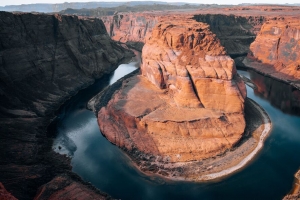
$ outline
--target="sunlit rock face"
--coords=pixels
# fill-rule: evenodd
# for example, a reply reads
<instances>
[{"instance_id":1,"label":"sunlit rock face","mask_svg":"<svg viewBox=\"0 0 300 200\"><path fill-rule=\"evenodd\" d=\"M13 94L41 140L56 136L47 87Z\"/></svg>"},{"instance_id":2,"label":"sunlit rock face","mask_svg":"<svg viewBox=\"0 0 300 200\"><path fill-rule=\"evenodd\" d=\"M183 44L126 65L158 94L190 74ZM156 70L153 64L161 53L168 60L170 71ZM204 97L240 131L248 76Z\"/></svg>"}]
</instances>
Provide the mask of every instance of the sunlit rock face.
<instances>
[{"instance_id":1,"label":"sunlit rock face","mask_svg":"<svg viewBox=\"0 0 300 200\"><path fill-rule=\"evenodd\" d=\"M279 78L289 80L294 80L300 78L300 23L299 18L286 17L282 18L279 17L274 19L270 20L263 24L261 30L257 36L254 42L251 44L250 48L252 52L252 57L264 64L268 64L272 66L269 73Z\"/></svg>"},{"instance_id":2,"label":"sunlit rock face","mask_svg":"<svg viewBox=\"0 0 300 200\"><path fill-rule=\"evenodd\" d=\"M178 23L179 24L169 23L159 24L153 31L152 36L147 39L143 51L142 56L143 62L141 67L143 75L154 84L161 89L168 88L174 96L174 100L178 106L189 107L202 107L225 112L242 112L244 100L246 94L244 85L237 75L234 62L226 53L219 40L210 31L207 24L201 23L197 23L193 21Z\"/></svg>"},{"instance_id":3,"label":"sunlit rock face","mask_svg":"<svg viewBox=\"0 0 300 200\"><path fill-rule=\"evenodd\" d=\"M98 112L98 122L101 130L108 140L129 152L138 151L144 154L150 155L149 159L167 162L182 162L199 160L220 154L234 146L241 138L245 128L244 111L244 100L246 96L246 88L236 72L234 61L226 53L220 42L210 30L208 25L190 20L181 22L162 22L157 24L152 33L146 41L142 54L141 75L124 80L121 89L117 91L107 105Z\"/></svg>"}]
</instances>

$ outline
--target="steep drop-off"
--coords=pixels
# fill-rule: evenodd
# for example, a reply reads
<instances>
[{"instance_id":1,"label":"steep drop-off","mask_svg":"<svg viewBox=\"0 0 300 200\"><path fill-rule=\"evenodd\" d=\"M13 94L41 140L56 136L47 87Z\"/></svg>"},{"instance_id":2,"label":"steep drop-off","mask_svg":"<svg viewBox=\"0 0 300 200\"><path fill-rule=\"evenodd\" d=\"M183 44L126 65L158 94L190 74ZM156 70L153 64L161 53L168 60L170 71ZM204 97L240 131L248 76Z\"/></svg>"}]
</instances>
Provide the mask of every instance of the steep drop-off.
<instances>
[{"instance_id":1,"label":"steep drop-off","mask_svg":"<svg viewBox=\"0 0 300 200\"><path fill-rule=\"evenodd\" d=\"M179 20L192 18L199 22L209 23L211 31L217 35L229 55L233 57L244 56L248 53L250 44L254 41L256 33L260 30L260 26L265 22L265 17L259 16L239 16L220 14L195 14L198 12L174 12L175 13L165 12L149 12L127 13L118 13L113 16L109 16L101 17L112 39L122 42L140 42L144 43L146 35L151 32L153 28L159 21L174 20L174 21Z\"/></svg>"},{"instance_id":2,"label":"steep drop-off","mask_svg":"<svg viewBox=\"0 0 300 200\"><path fill-rule=\"evenodd\" d=\"M49 181L57 174L70 169L69 160L62 156L55 154L51 149L51 139L46 136L46 128L54 116L54 111L68 98L79 90L93 83L97 79L114 70L119 63L133 56L131 52L123 48L110 39L101 20L97 19L82 19L72 16L29 14L16 14L0 12L0 120L0 180L5 186L7 190L20 199L32 199L37 191L37 187Z\"/></svg>"},{"instance_id":3,"label":"steep drop-off","mask_svg":"<svg viewBox=\"0 0 300 200\"><path fill-rule=\"evenodd\" d=\"M143 46L146 35L152 32L153 27L162 19L162 13L158 12L142 12L138 13L124 13L116 14L112 16L107 16L101 17L111 38L114 40L119 41L124 43L128 42L129 43L135 43L136 48L141 51Z\"/></svg>"},{"instance_id":4,"label":"steep drop-off","mask_svg":"<svg viewBox=\"0 0 300 200\"><path fill-rule=\"evenodd\" d=\"M112 142L130 154L143 171L150 171L164 175L168 177L177 176L182 179L197 180L201 174L195 173L198 167L181 171L179 176L176 170L169 174L168 168L174 163L191 164L190 162L197 161L221 154L235 145L241 138L245 128L244 109L244 100L246 96L246 90L244 84L237 74L234 62L226 53L220 42L210 30L207 24L195 22L194 20L177 22L161 22L156 25L143 48L141 69L142 75L133 77L124 81L121 89L114 94L106 107L102 107L98 114L98 121L101 132ZM140 154L139 158L132 154ZM185 174L188 170L191 174ZM194 169L194 174L190 171Z\"/></svg>"},{"instance_id":5,"label":"steep drop-off","mask_svg":"<svg viewBox=\"0 0 300 200\"><path fill-rule=\"evenodd\" d=\"M251 66L252 66L256 69L265 73L271 76L289 82L293 82L299 89L299 84L297 83L300 77L300 24L299 17L279 17L267 21L262 27L254 42L250 45L251 53L249 56L250 60L251 61L255 60L259 62L255 62L252 63L244 62Z\"/></svg>"},{"instance_id":6,"label":"steep drop-off","mask_svg":"<svg viewBox=\"0 0 300 200\"><path fill-rule=\"evenodd\" d=\"M209 24L212 32L215 33L220 40L222 45L226 48L227 53L232 57L244 56L248 54L250 44L254 41L257 31L259 30L265 19L264 17L260 16L237 16L233 15L213 14L202 14L200 15L195 15L194 18L196 21L203 22Z\"/></svg>"}]
</instances>

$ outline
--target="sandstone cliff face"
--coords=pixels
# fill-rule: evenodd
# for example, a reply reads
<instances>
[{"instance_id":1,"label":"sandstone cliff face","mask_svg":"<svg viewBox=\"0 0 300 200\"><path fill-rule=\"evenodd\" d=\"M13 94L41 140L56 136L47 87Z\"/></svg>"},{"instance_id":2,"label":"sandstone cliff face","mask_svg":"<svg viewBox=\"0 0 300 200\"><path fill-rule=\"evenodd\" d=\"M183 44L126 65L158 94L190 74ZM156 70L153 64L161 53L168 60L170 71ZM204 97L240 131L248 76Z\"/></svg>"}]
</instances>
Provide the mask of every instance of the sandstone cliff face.
<instances>
[{"instance_id":1,"label":"sandstone cliff face","mask_svg":"<svg viewBox=\"0 0 300 200\"><path fill-rule=\"evenodd\" d=\"M51 139L46 137L46 128L53 116L53 112L58 108L60 104L80 89L89 85L96 79L114 70L119 62L131 56L131 53L118 45L110 39L101 20L97 19L84 20L77 17L54 15L28 14L16 14L0 12L0 119L0 158L0 180L10 192L18 198L25 199L32 199L38 186L50 180L57 170L69 170L68 162L55 161L57 156L51 151Z\"/></svg>"},{"instance_id":2,"label":"sandstone cliff face","mask_svg":"<svg viewBox=\"0 0 300 200\"><path fill-rule=\"evenodd\" d=\"M264 64L267 64L271 66L263 66L269 68L268 73L275 76L281 78L283 75L285 79L291 80L300 78L300 25L299 18L281 17L282 18L277 18L267 21L262 27L260 32L257 36L255 40L251 45L250 48L252 52L252 57L257 60Z\"/></svg>"},{"instance_id":3,"label":"sandstone cliff face","mask_svg":"<svg viewBox=\"0 0 300 200\"><path fill-rule=\"evenodd\" d=\"M0 48L0 58L1 94L1 103L0 110L7 115L42 116L48 114L48 104L60 101L71 92L114 70L119 62L125 58L125 50L111 41L106 32L105 27L101 21L97 19L89 20L81 20L76 17L70 17L55 15L13 14L2 12L0 14L1 19L0 24L2 28L0 32L1 45Z\"/></svg>"},{"instance_id":4,"label":"sandstone cliff face","mask_svg":"<svg viewBox=\"0 0 300 200\"><path fill-rule=\"evenodd\" d=\"M192 21L189 21L174 25L171 23L159 24L153 31L151 37L146 40L146 44L143 49L142 55L143 61L141 68L143 75L147 77L150 81L161 89L168 88L172 91L177 106L196 107L202 107L225 112L243 112L243 100L246 96L245 89L241 80L237 77L234 62L226 53L220 42L208 28L208 25L201 23L196 23Z\"/></svg>"},{"instance_id":5,"label":"sandstone cliff face","mask_svg":"<svg viewBox=\"0 0 300 200\"><path fill-rule=\"evenodd\" d=\"M111 38L114 40L122 42L131 42L129 41L138 42L144 42L144 41L146 34L151 33L153 28L161 18L161 14L155 13L145 12L141 12L143 13L126 13L116 14L112 16L107 16L100 18L102 19Z\"/></svg>"},{"instance_id":6,"label":"sandstone cliff face","mask_svg":"<svg viewBox=\"0 0 300 200\"><path fill-rule=\"evenodd\" d=\"M110 36L116 41L127 42L145 42L146 35L150 33L155 25L160 21L167 21L174 20L174 21L192 18L199 22L203 22L210 25L210 30L217 35L221 42L222 46L224 46L228 54L234 57L246 55L248 53L250 44L254 41L256 33L259 31L261 26L265 20L265 17L261 16L239 16L219 14L195 14L198 12L185 13L175 12L177 13L157 12L140 12L138 13L118 13L113 16L106 16L102 18Z\"/></svg>"},{"instance_id":7,"label":"sandstone cliff face","mask_svg":"<svg viewBox=\"0 0 300 200\"><path fill-rule=\"evenodd\" d=\"M160 22L153 30L152 34L146 41L142 54L143 62L141 66L142 75L125 80L121 89L115 93L108 105L100 110L98 114L98 123L103 134L113 143L127 151L139 151L150 156L150 160L160 162L183 162L199 160L220 154L235 145L244 133L245 123L243 112L246 93L244 84L236 73L234 62L225 52L219 41L209 29L207 24L197 22L190 20L182 22Z\"/></svg>"},{"instance_id":8,"label":"sandstone cliff face","mask_svg":"<svg viewBox=\"0 0 300 200\"><path fill-rule=\"evenodd\" d=\"M196 21L203 22L209 24L212 32L215 33L220 40L223 47L225 47L228 54L233 57L244 56L248 54L250 44L254 41L255 37L261 26L265 20L265 17L261 16L241 16L235 15L213 14L202 14L200 15L195 15L194 18Z\"/></svg>"}]
</instances>

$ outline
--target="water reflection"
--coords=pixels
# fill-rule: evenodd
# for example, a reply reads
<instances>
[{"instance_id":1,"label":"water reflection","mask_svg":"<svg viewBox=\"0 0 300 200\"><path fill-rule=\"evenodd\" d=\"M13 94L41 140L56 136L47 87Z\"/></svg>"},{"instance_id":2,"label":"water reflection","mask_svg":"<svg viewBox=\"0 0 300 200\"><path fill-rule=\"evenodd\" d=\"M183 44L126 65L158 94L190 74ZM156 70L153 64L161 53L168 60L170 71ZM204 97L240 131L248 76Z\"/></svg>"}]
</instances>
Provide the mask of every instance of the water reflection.
<instances>
[{"instance_id":1,"label":"water reflection","mask_svg":"<svg viewBox=\"0 0 300 200\"><path fill-rule=\"evenodd\" d=\"M284 112L292 114L300 115L300 91L290 85L262 75L253 71L249 71L252 82L256 85L256 89L254 91L255 94L264 98L268 100L273 106L277 107L283 111Z\"/></svg>"},{"instance_id":2,"label":"water reflection","mask_svg":"<svg viewBox=\"0 0 300 200\"><path fill-rule=\"evenodd\" d=\"M140 55L138 54L130 63L126 64L122 64L112 73L106 77L104 77L100 80L96 81L96 83L88 88L80 92L64 104L59 110L57 116L56 123L52 124L50 128L55 130L51 130L56 132L56 137L53 143L53 149L57 152L67 155L71 157L75 157L75 152L78 153L76 157L80 157L82 160L86 159L82 156L78 155L79 150L76 152L77 149L85 150L90 144L89 143L88 133L99 132L99 135L102 135L99 131L96 119L93 113L87 110L86 109L86 102L94 96L107 86L112 84L122 77L138 68L139 66Z\"/></svg>"},{"instance_id":3,"label":"water reflection","mask_svg":"<svg viewBox=\"0 0 300 200\"><path fill-rule=\"evenodd\" d=\"M110 85L112 84L121 78L125 75L133 71L139 67L139 63L138 61L135 61L131 62L127 64L122 64L114 71L109 83Z\"/></svg>"},{"instance_id":4,"label":"water reflection","mask_svg":"<svg viewBox=\"0 0 300 200\"><path fill-rule=\"evenodd\" d=\"M254 93L253 89L247 86L247 96L253 99L263 107L270 116L273 123L273 129L262 150L252 163L241 171L220 181L202 183L184 182L165 181L161 179L153 179L142 174L134 167L129 159L120 149L113 145L102 136L99 130L95 116L93 113L85 108L86 102L116 78L107 77L105 82L103 78L103 80L88 88L80 92L63 106L58 113L59 119L55 126L58 131L58 135L55 140L53 148L58 152L70 154L72 158L71 162L73 169L71 169L85 180L90 182L102 191L110 194L113 198L122 199L142 199L146 200L159 199L246 199L280 199L291 189L293 180L293 175L297 170L300 165L299 155L300 153L300 117L284 114L279 109L275 108L265 99L263 95L258 96ZM127 73L131 70L134 70L135 63L131 63L131 66L123 66L121 70L117 70L113 76L120 76L120 73ZM244 71L238 71L248 78L252 75ZM124 69L130 69L128 72Z\"/></svg>"}]
</instances>

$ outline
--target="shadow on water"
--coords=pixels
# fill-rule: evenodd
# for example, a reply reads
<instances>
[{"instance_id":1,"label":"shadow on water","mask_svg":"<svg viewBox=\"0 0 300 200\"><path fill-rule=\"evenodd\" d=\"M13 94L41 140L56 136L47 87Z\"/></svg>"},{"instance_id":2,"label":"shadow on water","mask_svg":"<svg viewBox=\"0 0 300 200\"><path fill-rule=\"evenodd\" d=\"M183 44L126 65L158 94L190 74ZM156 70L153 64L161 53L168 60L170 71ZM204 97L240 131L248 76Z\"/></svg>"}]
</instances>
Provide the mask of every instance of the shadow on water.
<instances>
[{"instance_id":1,"label":"shadow on water","mask_svg":"<svg viewBox=\"0 0 300 200\"><path fill-rule=\"evenodd\" d=\"M284 112L290 114L296 115L300 116L300 91L294 87L286 83L284 83L268 77L266 77L254 71L249 71L252 82L256 85L256 89L254 91L255 94L263 98L268 100L272 105L280 109Z\"/></svg>"},{"instance_id":2,"label":"shadow on water","mask_svg":"<svg viewBox=\"0 0 300 200\"><path fill-rule=\"evenodd\" d=\"M58 118L55 128L57 131L57 136L54 141L53 148L56 152L67 154L72 158L71 164L74 172L81 176L85 180L91 182L94 186L105 192L109 193L113 198L122 199L205 199L281 199L291 189L293 180L293 175L297 170L300 165L300 161L298 156L300 153L300 117L286 114L279 109L273 106L263 96L257 96L251 87L247 87L247 96L254 100L264 108L269 115L273 123L273 128L271 133L265 143L264 147L257 157L244 169L233 175L219 181L202 183L165 181L164 180L146 176L140 173L132 164L128 158L120 149L113 145L103 137L99 130L95 116L92 111L86 110L86 104L90 98L100 91L108 84L110 84L120 76L123 76L136 68L136 62L129 65L121 65L110 78L98 83L80 92L66 103L58 112ZM251 73L244 71L238 71L245 76L251 78Z\"/></svg>"}]
</instances>

